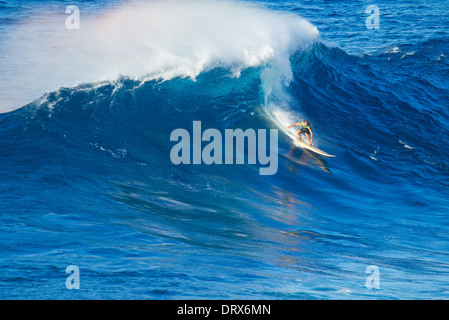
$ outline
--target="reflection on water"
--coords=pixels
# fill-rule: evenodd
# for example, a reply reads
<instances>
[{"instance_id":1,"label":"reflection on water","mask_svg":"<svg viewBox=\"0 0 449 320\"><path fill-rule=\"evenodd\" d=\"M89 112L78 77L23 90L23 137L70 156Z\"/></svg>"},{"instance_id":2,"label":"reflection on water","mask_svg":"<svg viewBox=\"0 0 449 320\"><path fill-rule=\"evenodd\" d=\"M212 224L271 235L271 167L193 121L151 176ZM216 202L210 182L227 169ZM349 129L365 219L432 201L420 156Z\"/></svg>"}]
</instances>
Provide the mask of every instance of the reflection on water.
<instances>
[{"instance_id":1,"label":"reflection on water","mask_svg":"<svg viewBox=\"0 0 449 320\"><path fill-rule=\"evenodd\" d=\"M294 146L293 146L285 157L293 163L290 169L293 172L297 172L297 167L293 164L296 164L313 167L318 167L327 172L330 173L330 171L325 161L321 156L317 155L311 151Z\"/></svg>"}]
</instances>

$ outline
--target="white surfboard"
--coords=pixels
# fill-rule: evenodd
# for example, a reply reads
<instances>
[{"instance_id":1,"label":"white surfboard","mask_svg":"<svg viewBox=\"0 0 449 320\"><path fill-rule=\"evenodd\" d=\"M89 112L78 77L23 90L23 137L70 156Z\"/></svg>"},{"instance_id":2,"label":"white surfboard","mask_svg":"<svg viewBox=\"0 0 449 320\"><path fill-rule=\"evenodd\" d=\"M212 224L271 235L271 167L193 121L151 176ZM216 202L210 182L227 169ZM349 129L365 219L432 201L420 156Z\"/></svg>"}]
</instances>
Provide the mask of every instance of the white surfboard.
<instances>
[{"instance_id":1,"label":"white surfboard","mask_svg":"<svg viewBox=\"0 0 449 320\"><path fill-rule=\"evenodd\" d=\"M290 138L292 138L292 139L296 145L302 148L307 149L315 153L328 157L335 157L335 155L331 155L322 150L319 149L301 141L299 138L296 134L292 134L289 130L287 133Z\"/></svg>"},{"instance_id":2,"label":"white surfboard","mask_svg":"<svg viewBox=\"0 0 449 320\"><path fill-rule=\"evenodd\" d=\"M335 157L335 155L331 155L322 150L319 149L303 142L298 139L300 138L296 138L295 143L296 144L302 148L304 148L321 155L328 157Z\"/></svg>"}]
</instances>

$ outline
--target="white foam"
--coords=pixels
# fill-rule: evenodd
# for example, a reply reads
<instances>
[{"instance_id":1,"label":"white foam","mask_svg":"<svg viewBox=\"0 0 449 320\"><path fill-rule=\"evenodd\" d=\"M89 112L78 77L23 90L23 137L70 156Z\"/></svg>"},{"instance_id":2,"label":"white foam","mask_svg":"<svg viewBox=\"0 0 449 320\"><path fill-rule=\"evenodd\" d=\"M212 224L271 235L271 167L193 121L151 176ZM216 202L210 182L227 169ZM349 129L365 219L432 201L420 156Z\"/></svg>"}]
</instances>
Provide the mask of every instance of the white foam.
<instances>
[{"instance_id":1,"label":"white foam","mask_svg":"<svg viewBox=\"0 0 449 320\"><path fill-rule=\"evenodd\" d=\"M410 149L414 149L414 148L408 145L404 142L401 140L399 140L399 143L404 146L404 148Z\"/></svg>"},{"instance_id":2,"label":"white foam","mask_svg":"<svg viewBox=\"0 0 449 320\"><path fill-rule=\"evenodd\" d=\"M20 26L8 36L0 51L0 112L12 110L32 101L47 92L55 90L62 86L73 86L84 83L114 80L123 75L133 78L158 79L168 80L174 77L196 77L205 70L220 65L227 68L237 77L244 68L268 64L272 67L264 75L265 90L270 91L282 81L287 82L292 79L289 58L294 51L306 48L316 40L319 34L315 26L298 16L285 12L273 11L246 4L218 1L153 1L148 3L132 2L98 15L84 15L80 6L80 30L70 30L65 27L65 8L57 13L43 13Z\"/></svg>"}]
</instances>

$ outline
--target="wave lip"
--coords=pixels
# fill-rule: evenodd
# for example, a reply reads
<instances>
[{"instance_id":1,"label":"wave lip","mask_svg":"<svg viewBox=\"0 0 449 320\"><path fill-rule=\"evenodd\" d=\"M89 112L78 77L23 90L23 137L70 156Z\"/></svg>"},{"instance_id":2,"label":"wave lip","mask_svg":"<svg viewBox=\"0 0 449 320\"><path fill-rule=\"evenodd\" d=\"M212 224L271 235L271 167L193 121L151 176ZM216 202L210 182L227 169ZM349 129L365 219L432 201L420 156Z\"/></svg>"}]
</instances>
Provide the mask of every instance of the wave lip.
<instances>
[{"instance_id":1,"label":"wave lip","mask_svg":"<svg viewBox=\"0 0 449 320\"><path fill-rule=\"evenodd\" d=\"M61 22L63 13L43 13L18 28L9 38L4 51L2 65L7 62L9 68L0 82L0 87L10 93L6 101L2 100L0 111L8 111L19 107L45 93L61 87L117 79L120 75L136 79L171 79L175 77L189 77L193 79L206 70L217 67L227 68L236 77L246 68L269 64L275 65L290 72L289 57L296 51L307 47L318 39L319 32L316 27L300 17L286 12L274 11L250 5L231 2L190 0L192 1L159 1L148 3L130 3L101 14L82 16L80 30L68 30Z\"/></svg>"}]
</instances>

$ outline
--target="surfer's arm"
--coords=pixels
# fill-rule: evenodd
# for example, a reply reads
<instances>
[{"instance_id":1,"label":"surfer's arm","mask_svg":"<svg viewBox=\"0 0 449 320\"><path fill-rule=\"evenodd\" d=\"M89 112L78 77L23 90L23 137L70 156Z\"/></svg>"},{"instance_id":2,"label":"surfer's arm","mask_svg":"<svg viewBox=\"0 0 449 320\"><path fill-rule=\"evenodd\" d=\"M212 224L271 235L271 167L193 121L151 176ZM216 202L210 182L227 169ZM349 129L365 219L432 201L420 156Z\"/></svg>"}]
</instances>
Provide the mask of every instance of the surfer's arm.
<instances>
[{"instance_id":1,"label":"surfer's arm","mask_svg":"<svg viewBox=\"0 0 449 320\"><path fill-rule=\"evenodd\" d=\"M286 128L288 129L294 126L296 126L300 125L300 123L297 123L293 124Z\"/></svg>"}]
</instances>

